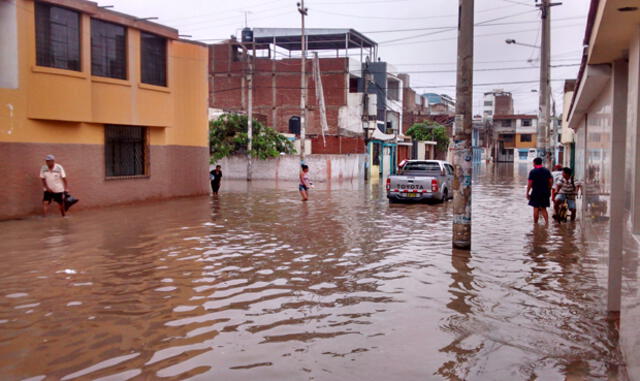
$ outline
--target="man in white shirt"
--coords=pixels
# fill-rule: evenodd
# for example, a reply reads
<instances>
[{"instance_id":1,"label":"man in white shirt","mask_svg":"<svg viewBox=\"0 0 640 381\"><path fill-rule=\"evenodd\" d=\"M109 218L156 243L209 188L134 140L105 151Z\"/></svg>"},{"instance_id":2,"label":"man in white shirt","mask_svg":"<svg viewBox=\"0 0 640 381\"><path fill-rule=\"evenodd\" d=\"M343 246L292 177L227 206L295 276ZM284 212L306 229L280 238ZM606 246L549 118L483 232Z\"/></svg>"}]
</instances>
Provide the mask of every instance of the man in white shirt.
<instances>
[{"instance_id":1,"label":"man in white shirt","mask_svg":"<svg viewBox=\"0 0 640 381\"><path fill-rule=\"evenodd\" d=\"M55 157L52 155L47 155L45 159L46 164L41 167L40 174L44 192L43 201L43 216L47 215L48 206L54 201L58 204L60 212L63 217L65 216L64 201L64 193L68 191L66 174L62 166L55 163Z\"/></svg>"}]
</instances>

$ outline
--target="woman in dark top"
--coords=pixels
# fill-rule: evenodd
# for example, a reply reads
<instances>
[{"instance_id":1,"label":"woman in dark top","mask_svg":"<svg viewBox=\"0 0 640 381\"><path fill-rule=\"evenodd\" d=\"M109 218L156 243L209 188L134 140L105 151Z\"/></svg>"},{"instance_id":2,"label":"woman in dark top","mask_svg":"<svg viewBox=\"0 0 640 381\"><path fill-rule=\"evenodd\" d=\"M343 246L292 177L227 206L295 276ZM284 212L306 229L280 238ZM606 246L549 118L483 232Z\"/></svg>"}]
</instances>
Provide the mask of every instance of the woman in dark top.
<instances>
[{"instance_id":1,"label":"woman in dark top","mask_svg":"<svg viewBox=\"0 0 640 381\"><path fill-rule=\"evenodd\" d=\"M210 173L211 186L213 193L213 194L217 194L219 190L222 176L221 167L220 165L217 165L214 170L213 169Z\"/></svg>"},{"instance_id":2,"label":"woman in dark top","mask_svg":"<svg viewBox=\"0 0 640 381\"><path fill-rule=\"evenodd\" d=\"M537 158L533 160L534 167L529 174L526 196L529 201L528 204L534 208L534 223L538 223L539 216L541 213L547 225L548 223L548 216L547 209L550 205L551 189L553 185L553 177L550 171L542 166L542 158Z\"/></svg>"},{"instance_id":3,"label":"woman in dark top","mask_svg":"<svg viewBox=\"0 0 640 381\"><path fill-rule=\"evenodd\" d=\"M549 199L551 196L551 188L553 185L553 177L549 171L549 170L542 166L542 158L536 157L533 161L533 168L529 173L529 180L527 183L527 200L529 200L529 205L533 207L533 222L537 224L541 213L545 224L549 224L549 215L547 212L547 208L551 205Z\"/></svg>"}]
</instances>

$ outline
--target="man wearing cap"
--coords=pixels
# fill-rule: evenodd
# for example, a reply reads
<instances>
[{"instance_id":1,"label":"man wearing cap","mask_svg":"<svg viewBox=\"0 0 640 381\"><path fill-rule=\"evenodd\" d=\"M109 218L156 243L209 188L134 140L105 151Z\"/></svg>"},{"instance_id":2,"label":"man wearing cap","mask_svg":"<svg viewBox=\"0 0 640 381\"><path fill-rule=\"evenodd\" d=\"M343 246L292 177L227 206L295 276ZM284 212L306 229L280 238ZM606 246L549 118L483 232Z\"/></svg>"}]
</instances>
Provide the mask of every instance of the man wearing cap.
<instances>
[{"instance_id":1,"label":"man wearing cap","mask_svg":"<svg viewBox=\"0 0 640 381\"><path fill-rule=\"evenodd\" d=\"M44 190L43 203L43 215L46 216L49 204L54 201L59 205L60 212L63 217L65 216L64 203L64 194L67 190L67 183L66 174L62 166L55 163L55 157L52 155L47 155L45 159L46 164L41 167L40 176Z\"/></svg>"}]
</instances>

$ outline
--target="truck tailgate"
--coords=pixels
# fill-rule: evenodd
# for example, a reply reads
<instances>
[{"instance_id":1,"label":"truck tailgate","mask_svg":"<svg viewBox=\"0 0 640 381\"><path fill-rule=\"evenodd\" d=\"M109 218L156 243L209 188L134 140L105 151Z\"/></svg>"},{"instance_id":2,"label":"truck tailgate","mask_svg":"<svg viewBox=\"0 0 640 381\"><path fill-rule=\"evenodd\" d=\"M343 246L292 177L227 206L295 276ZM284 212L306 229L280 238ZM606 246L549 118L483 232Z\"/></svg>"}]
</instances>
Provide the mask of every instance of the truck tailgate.
<instances>
[{"instance_id":1,"label":"truck tailgate","mask_svg":"<svg viewBox=\"0 0 640 381\"><path fill-rule=\"evenodd\" d=\"M427 176L409 176L395 175L390 177L390 184L389 191L393 192L414 191L424 191L431 192L431 187L432 181L435 177Z\"/></svg>"}]
</instances>

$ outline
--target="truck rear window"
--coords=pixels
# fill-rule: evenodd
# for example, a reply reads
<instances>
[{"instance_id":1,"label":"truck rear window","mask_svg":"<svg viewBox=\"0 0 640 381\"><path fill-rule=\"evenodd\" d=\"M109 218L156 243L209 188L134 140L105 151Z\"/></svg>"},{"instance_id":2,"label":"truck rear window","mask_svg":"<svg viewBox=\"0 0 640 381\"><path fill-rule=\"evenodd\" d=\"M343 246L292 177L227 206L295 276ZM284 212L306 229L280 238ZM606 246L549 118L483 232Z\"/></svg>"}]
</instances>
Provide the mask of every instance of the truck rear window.
<instances>
[{"instance_id":1,"label":"truck rear window","mask_svg":"<svg viewBox=\"0 0 640 381\"><path fill-rule=\"evenodd\" d=\"M436 175L440 175L441 171L439 163L427 162L409 162L402 168L402 173L415 172L420 172L421 174Z\"/></svg>"}]
</instances>

